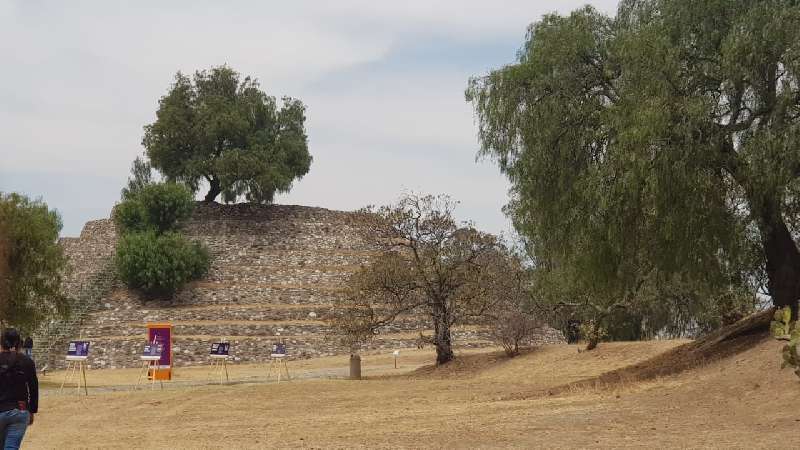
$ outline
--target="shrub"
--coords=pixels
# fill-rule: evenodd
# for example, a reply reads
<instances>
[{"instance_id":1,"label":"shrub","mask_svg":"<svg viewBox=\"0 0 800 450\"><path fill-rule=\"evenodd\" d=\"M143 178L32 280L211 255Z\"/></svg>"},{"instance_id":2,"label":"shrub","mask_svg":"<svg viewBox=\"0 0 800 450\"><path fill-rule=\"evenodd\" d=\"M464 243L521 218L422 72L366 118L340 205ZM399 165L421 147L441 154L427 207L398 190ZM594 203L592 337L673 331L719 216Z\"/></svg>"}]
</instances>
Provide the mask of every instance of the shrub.
<instances>
[{"instance_id":1,"label":"shrub","mask_svg":"<svg viewBox=\"0 0 800 450\"><path fill-rule=\"evenodd\" d=\"M159 183L145 186L137 197L141 203L148 224L153 227L161 233L175 229L180 222L190 217L195 205L192 192L184 185L173 183Z\"/></svg>"},{"instance_id":2,"label":"shrub","mask_svg":"<svg viewBox=\"0 0 800 450\"><path fill-rule=\"evenodd\" d=\"M148 227L147 220L141 202L136 198L130 198L119 203L115 206L112 212L112 217L114 221L121 233L125 233L139 231L145 231Z\"/></svg>"},{"instance_id":3,"label":"shrub","mask_svg":"<svg viewBox=\"0 0 800 450\"><path fill-rule=\"evenodd\" d=\"M505 352L510 358L519 355L520 346L528 344L535 331L541 327L541 322L531 315L524 312L516 308L505 310L499 313L493 320L490 331L492 337L494 341L502 346Z\"/></svg>"},{"instance_id":4,"label":"shrub","mask_svg":"<svg viewBox=\"0 0 800 450\"><path fill-rule=\"evenodd\" d=\"M176 229L180 222L190 217L194 207L193 195L189 189L182 185L175 183L168 182L144 185L135 195L130 195L116 206L113 215L115 221L123 232L132 232L152 229L162 233Z\"/></svg>"},{"instance_id":5,"label":"shrub","mask_svg":"<svg viewBox=\"0 0 800 450\"><path fill-rule=\"evenodd\" d=\"M185 282L204 276L209 269L210 261L208 252L198 242L191 242L178 233L170 232L159 234L152 230L124 234L118 243L115 261L119 276L129 287L137 289L151 295L173 295Z\"/></svg>"}]
</instances>

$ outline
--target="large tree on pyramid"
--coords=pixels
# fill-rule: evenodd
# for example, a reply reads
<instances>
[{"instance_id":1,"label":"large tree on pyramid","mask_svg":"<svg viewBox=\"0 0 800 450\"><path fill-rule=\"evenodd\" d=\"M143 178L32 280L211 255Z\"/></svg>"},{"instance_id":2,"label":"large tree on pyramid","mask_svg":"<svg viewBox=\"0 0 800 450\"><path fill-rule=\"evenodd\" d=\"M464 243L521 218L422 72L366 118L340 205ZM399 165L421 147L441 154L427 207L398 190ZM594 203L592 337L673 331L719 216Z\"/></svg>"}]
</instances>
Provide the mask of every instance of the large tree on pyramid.
<instances>
[{"instance_id":1,"label":"large tree on pyramid","mask_svg":"<svg viewBox=\"0 0 800 450\"><path fill-rule=\"evenodd\" d=\"M276 193L289 191L294 180L303 177L309 170L312 159L308 151L305 127L305 107L301 101L287 97L283 98L281 104L261 90L258 81L249 77L242 79L238 73L225 65L205 71L197 71L192 78L178 72L170 90L159 102L156 121L146 126L143 144L152 167L158 170L170 181L183 182L196 192L204 182L209 187L204 201L213 202L220 194L225 202L234 202L241 196L252 202L270 203Z\"/></svg>"}]
</instances>

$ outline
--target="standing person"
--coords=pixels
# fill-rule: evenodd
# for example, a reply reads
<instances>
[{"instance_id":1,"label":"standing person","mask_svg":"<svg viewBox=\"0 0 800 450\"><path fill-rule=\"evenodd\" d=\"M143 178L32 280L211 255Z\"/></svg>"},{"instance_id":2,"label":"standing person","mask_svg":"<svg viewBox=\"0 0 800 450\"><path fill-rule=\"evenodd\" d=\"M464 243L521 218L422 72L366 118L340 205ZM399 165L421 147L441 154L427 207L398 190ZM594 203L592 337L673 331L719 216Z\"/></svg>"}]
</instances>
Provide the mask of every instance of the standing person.
<instances>
[{"instance_id":1,"label":"standing person","mask_svg":"<svg viewBox=\"0 0 800 450\"><path fill-rule=\"evenodd\" d=\"M33 353L32 351L33 347L33 340L31 336L27 336L24 340L22 345L24 354L30 358L32 359Z\"/></svg>"},{"instance_id":2,"label":"standing person","mask_svg":"<svg viewBox=\"0 0 800 450\"><path fill-rule=\"evenodd\" d=\"M19 449L23 438L28 426L33 424L35 414L38 410L38 382L33 361L28 357L18 352L20 345L20 334L14 329L5 329L0 340L0 444L3 444L5 450Z\"/></svg>"}]
</instances>

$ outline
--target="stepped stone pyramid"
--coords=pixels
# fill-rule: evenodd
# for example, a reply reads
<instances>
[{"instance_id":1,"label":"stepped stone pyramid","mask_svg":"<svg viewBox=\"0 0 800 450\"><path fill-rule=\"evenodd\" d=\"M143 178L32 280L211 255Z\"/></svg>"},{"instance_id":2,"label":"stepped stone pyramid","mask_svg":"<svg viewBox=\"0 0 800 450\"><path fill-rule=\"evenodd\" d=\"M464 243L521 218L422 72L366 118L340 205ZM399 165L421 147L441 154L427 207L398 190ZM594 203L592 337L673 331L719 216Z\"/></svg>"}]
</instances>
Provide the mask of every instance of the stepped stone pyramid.
<instances>
[{"instance_id":1,"label":"stepped stone pyramid","mask_svg":"<svg viewBox=\"0 0 800 450\"><path fill-rule=\"evenodd\" d=\"M342 293L343 281L377 252L360 229L353 213L301 206L236 204L226 205L200 203L184 228L185 234L206 244L213 255L212 269L203 280L191 283L172 299L148 300L125 288L114 276L113 259L117 231L110 219L87 222L79 238L66 238L62 240L72 268L65 287L75 301L70 319L51 323L38 334L36 356L56 367L62 366L67 340L80 338L92 341L91 362L94 367L134 367L140 364L137 357L145 340L145 323L150 322L171 322L173 326L173 355L177 366L206 363L210 343L224 338L232 343L232 355L239 361L258 362L266 360L273 342L283 340L294 357L306 357L343 353L329 337L326 322L332 300ZM375 348L398 348L414 346L419 335L414 318L409 317L382 331L371 345ZM479 327L466 325L453 330L456 345L480 346L491 344ZM542 335L543 341L560 340L560 335Z\"/></svg>"}]
</instances>

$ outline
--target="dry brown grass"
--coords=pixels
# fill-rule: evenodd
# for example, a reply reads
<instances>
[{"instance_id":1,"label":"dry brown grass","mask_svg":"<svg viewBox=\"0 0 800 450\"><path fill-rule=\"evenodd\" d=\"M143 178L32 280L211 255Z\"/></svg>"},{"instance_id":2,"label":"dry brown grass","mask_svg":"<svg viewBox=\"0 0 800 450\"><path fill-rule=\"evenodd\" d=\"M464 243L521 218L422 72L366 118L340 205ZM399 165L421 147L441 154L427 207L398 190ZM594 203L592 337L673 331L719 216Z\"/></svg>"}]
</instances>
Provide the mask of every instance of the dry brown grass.
<instances>
[{"instance_id":1,"label":"dry brown grass","mask_svg":"<svg viewBox=\"0 0 800 450\"><path fill-rule=\"evenodd\" d=\"M404 374L423 365L430 364L433 352L426 350L402 350L398 363L398 368L394 370L394 359L389 351L372 351L362 355L362 374L365 378ZM349 355L335 356L288 361L291 375L299 379L341 377L345 376L348 365ZM139 369L131 368L127 369L88 369L87 374L88 388L115 388L119 390L130 390L136 382L139 374ZM173 382L166 385L168 389L177 388L187 384L211 383L211 364L187 367L178 367L173 372ZM266 375L267 366L263 364L240 364L231 361L228 366L231 383L251 382L267 382ZM46 388L58 388L64 379L64 371L49 372L46 377L40 379L40 383ZM486 350L466 350L463 355L479 354Z\"/></svg>"},{"instance_id":2,"label":"dry brown grass","mask_svg":"<svg viewBox=\"0 0 800 450\"><path fill-rule=\"evenodd\" d=\"M688 371L646 380L622 379L604 385L602 373L640 363L686 343L671 341L602 344L596 351L578 353L576 346L547 346L511 360L500 356L498 350L464 352L457 364L437 369L417 369L433 361L432 351L403 351L400 370L394 371L390 354L365 355L364 366L369 379L361 381L313 379L276 384L259 382L223 386L175 384L162 391L112 391L95 388L88 399L47 391L42 399L42 412L26 438L29 448L93 447L98 448L272 448L277 447L330 448L367 448L584 447L661 447L772 448L793 446L798 420L793 413L800 398L800 384L790 371L778 371L780 342L762 339L740 352ZM293 363L295 373L322 374L345 366L346 356ZM127 371L92 371L89 384L117 385L134 382ZM246 380L261 370L255 366L235 366L236 376ZM201 381L201 369L181 369L176 373L188 381ZM565 384L569 387L551 396L547 392ZM541 395L512 399L519 392ZM574 381L594 380L595 385Z\"/></svg>"}]
</instances>

